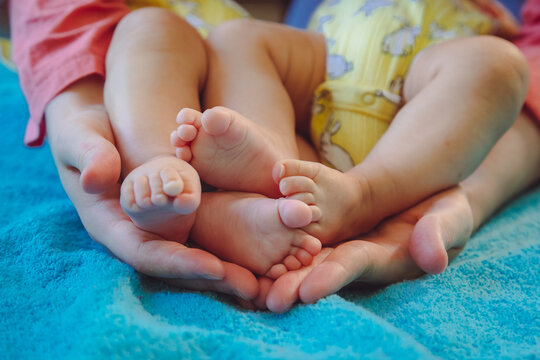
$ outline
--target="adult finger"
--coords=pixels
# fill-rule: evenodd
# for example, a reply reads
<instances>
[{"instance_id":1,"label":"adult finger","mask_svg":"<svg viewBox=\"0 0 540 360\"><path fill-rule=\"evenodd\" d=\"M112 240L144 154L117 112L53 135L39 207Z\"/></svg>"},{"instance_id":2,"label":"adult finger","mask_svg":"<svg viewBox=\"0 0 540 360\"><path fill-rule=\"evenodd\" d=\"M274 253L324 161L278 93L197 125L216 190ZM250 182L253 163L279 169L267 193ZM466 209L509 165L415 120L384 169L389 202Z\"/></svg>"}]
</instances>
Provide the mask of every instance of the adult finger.
<instances>
[{"instance_id":1,"label":"adult finger","mask_svg":"<svg viewBox=\"0 0 540 360\"><path fill-rule=\"evenodd\" d=\"M102 193L117 183L120 173L120 157L114 145L114 139L108 116L103 105L102 93L103 89L103 81L95 77L90 77L80 81L69 87L52 101L47 108L46 115L47 128L50 146L57 165L69 168L80 173L80 184L87 193Z\"/></svg>"},{"instance_id":2,"label":"adult finger","mask_svg":"<svg viewBox=\"0 0 540 360\"><path fill-rule=\"evenodd\" d=\"M189 248L181 244L161 239L155 235L137 228L122 210L119 201L119 188L118 184L109 192L99 195L89 194L83 191L78 182L78 174L61 167L58 169L65 189L77 210L85 228L93 239L105 247L121 260L132 266L138 271L150 276L176 280L176 284L192 289L201 290L213 290L235 295L249 300L256 296L258 287L255 277L247 270L233 264L225 263L213 255L202 250L194 248Z\"/></svg>"},{"instance_id":3,"label":"adult finger","mask_svg":"<svg viewBox=\"0 0 540 360\"><path fill-rule=\"evenodd\" d=\"M257 295L258 285L254 275L246 269L234 264L223 262L212 254L200 249L187 247L182 244L157 238L153 234L145 232L137 228L130 220L122 219L122 214L116 213L120 206L115 203L119 200L114 199L112 204L102 204L100 216L116 218L117 222L112 221L105 225L108 229L103 232L93 232L92 237L106 247L121 260L125 262L136 270L149 276L161 278L174 285L196 290L209 290L234 295L247 300L253 299ZM94 229L98 224L98 218L92 216L92 220L85 225L87 229Z\"/></svg>"},{"instance_id":4,"label":"adult finger","mask_svg":"<svg viewBox=\"0 0 540 360\"><path fill-rule=\"evenodd\" d=\"M339 290L353 281L372 283L388 283L417 276L421 273L412 261L408 255L406 245L397 244L362 240L351 240L341 244L320 264L313 269L302 283L299 292L299 298L305 303L312 303Z\"/></svg>"},{"instance_id":5,"label":"adult finger","mask_svg":"<svg viewBox=\"0 0 540 360\"><path fill-rule=\"evenodd\" d=\"M136 270L150 276L166 278L174 278L179 277L187 279L197 278L204 279L222 279L224 275L223 265L218 258L200 249L187 247L179 243L162 239L156 235L137 228L122 210L116 192L102 195L86 195L87 201L83 202L75 201L77 207L81 208L79 214L87 231L94 240L100 243L112 252L117 257L131 266Z\"/></svg>"},{"instance_id":6,"label":"adult finger","mask_svg":"<svg viewBox=\"0 0 540 360\"><path fill-rule=\"evenodd\" d=\"M294 271L290 271L283 275L273 282L267 292L265 302L266 307L271 311L277 313L282 313L290 309L299 299L299 290L303 281L314 268L325 260L333 250L332 248L323 248L319 254L315 256L311 264Z\"/></svg>"},{"instance_id":7,"label":"adult finger","mask_svg":"<svg viewBox=\"0 0 540 360\"><path fill-rule=\"evenodd\" d=\"M473 214L465 193L461 187L457 186L435 196L431 202L431 206L425 211L414 227L408 247L412 259L425 273L436 274L441 273L446 267L450 258L455 257L465 245L473 232Z\"/></svg>"},{"instance_id":8,"label":"adult finger","mask_svg":"<svg viewBox=\"0 0 540 360\"><path fill-rule=\"evenodd\" d=\"M195 290L214 291L235 296L239 298L239 302L245 307L249 308L249 304L257 297L259 286L256 278L250 271L235 264L223 262L224 276L218 280L204 279L168 278L163 280L173 285L187 288Z\"/></svg>"},{"instance_id":9,"label":"adult finger","mask_svg":"<svg viewBox=\"0 0 540 360\"><path fill-rule=\"evenodd\" d=\"M266 301L267 297L270 290L274 282L275 281L271 279L266 277L260 277L258 280L258 288L259 288L257 296L253 301L253 305L259 309L267 310Z\"/></svg>"}]
</instances>

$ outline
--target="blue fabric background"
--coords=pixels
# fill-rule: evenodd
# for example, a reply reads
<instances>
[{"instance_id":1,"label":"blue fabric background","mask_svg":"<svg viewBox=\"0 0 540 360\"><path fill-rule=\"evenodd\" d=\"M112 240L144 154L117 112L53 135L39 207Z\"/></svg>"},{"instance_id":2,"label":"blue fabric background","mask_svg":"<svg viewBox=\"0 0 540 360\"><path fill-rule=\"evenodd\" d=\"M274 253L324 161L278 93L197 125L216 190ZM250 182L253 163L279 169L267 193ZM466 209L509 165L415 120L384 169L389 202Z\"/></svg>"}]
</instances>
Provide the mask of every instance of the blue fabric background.
<instances>
[{"instance_id":1,"label":"blue fabric background","mask_svg":"<svg viewBox=\"0 0 540 360\"><path fill-rule=\"evenodd\" d=\"M475 235L462 253L443 274L399 283L383 288L350 287L313 305L298 305L284 315L247 311L237 307L229 297L211 293L176 289L136 273L128 266L117 260L88 237L60 184L48 147L28 149L21 144L28 112L15 75L0 67L0 129L4 136L0 144L0 289L0 359L99 359L103 358L134 359L168 358L219 359L326 359L391 358L395 359L540 358L540 186L533 189L507 206Z\"/></svg>"}]
</instances>

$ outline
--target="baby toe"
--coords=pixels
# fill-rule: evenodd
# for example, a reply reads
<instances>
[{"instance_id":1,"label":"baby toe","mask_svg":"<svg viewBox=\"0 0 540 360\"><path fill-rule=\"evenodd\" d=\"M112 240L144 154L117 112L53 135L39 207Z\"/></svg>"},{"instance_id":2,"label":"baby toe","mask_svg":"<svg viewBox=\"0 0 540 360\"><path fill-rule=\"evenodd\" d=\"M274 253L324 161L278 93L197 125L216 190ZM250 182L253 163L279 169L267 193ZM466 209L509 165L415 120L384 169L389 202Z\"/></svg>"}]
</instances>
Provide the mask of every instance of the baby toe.
<instances>
[{"instance_id":1,"label":"baby toe","mask_svg":"<svg viewBox=\"0 0 540 360\"><path fill-rule=\"evenodd\" d=\"M151 197L151 192L148 179L146 175L140 175L134 182L134 188L135 200L138 206L142 208L147 208L152 206Z\"/></svg>"},{"instance_id":2,"label":"baby toe","mask_svg":"<svg viewBox=\"0 0 540 360\"><path fill-rule=\"evenodd\" d=\"M292 245L303 249L313 256L318 254L320 251L322 246L320 241L314 237L309 235L303 232L303 236L296 236L293 241Z\"/></svg>"},{"instance_id":3,"label":"baby toe","mask_svg":"<svg viewBox=\"0 0 540 360\"><path fill-rule=\"evenodd\" d=\"M149 177L149 182L151 193L151 200L154 205L159 206L163 206L167 204L168 200L166 195L163 190L163 185L161 177L159 173L152 173Z\"/></svg>"},{"instance_id":4,"label":"baby toe","mask_svg":"<svg viewBox=\"0 0 540 360\"><path fill-rule=\"evenodd\" d=\"M281 194L285 196L289 196L298 193L305 193L303 192L311 193L315 193L317 186L311 178L303 176L290 176L282 179L279 183L279 187Z\"/></svg>"},{"instance_id":5,"label":"baby toe","mask_svg":"<svg viewBox=\"0 0 540 360\"><path fill-rule=\"evenodd\" d=\"M192 125L188 124L182 124L177 128L176 132L179 139L185 142L190 142L194 140L196 138L198 131L196 127Z\"/></svg>"},{"instance_id":6,"label":"baby toe","mask_svg":"<svg viewBox=\"0 0 540 360\"><path fill-rule=\"evenodd\" d=\"M299 248L294 255L297 260L304 266L307 266L311 264L313 260L313 255L303 249Z\"/></svg>"},{"instance_id":7,"label":"baby toe","mask_svg":"<svg viewBox=\"0 0 540 360\"><path fill-rule=\"evenodd\" d=\"M279 183L280 180L286 177L295 176L304 176L313 179L318 175L321 164L313 162L288 159L290 160L282 160L277 162L274 166L272 173L273 178L276 183Z\"/></svg>"},{"instance_id":8,"label":"baby toe","mask_svg":"<svg viewBox=\"0 0 540 360\"><path fill-rule=\"evenodd\" d=\"M308 205L312 205L315 204L315 197L313 193L304 192L302 193L298 193L287 196L287 199L300 201Z\"/></svg>"},{"instance_id":9,"label":"baby toe","mask_svg":"<svg viewBox=\"0 0 540 360\"><path fill-rule=\"evenodd\" d=\"M186 141L182 140L179 136L177 130L173 130L170 135L170 143L175 147L182 147L187 145Z\"/></svg>"},{"instance_id":10,"label":"baby toe","mask_svg":"<svg viewBox=\"0 0 540 360\"><path fill-rule=\"evenodd\" d=\"M195 170L187 164L188 165L178 172L183 180L184 187L182 193L177 195L173 201L173 205L178 213L185 214L191 214L197 209L200 204L201 198L201 185L200 180Z\"/></svg>"},{"instance_id":11,"label":"baby toe","mask_svg":"<svg viewBox=\"0 0 540 360\"><path fill-rule=\"evenodd\" d=\"M283 264L275 264L266 272L265 276L275 280L276 279L283 275L287 272L287 267Z\"/></svg>"},{"instance_id":12,"label":"baby toe","mask_svg":"<svg viewBox=\"0 0 540 360\"><path fill-rule=\"evenodd\" d=\"M140 207L136 203L134 191L134 186L133 182L129 180L125 180L122 184L121 188L121 192L120 201L121 205L124 210L133 212L134 211L139 211Z\"/></svg>"},{"instance_id":13,"label":"baby toe","mask_svg":"<svg viewBox=\"0 0 540 360\"><path fill-rule=\"evenodd\" d=\"M318 206L314 205L310 205L309 207L311 211L312 221L313 222L317 222L321 220L322 218L322 212L320 208Z\"/></svg>"},{"instance_id":14,"label":"baby toe","mask_svg":"<svg viewBox=\"0 0 540 360\"><path fill-rule=\"evenodd\" d=\"M201 114L198 110L188 108L184 108L177 114L176 121L179 124L186 124L193 125L198 128L201 126L200 117L201 119Z\"/></svg>"},{"instance_id":15,"label":"baby toe","mask_svg":"<svg viewBox=\"0 0 540 360\"><path fill-rule=\"evenodd\" d=\"M181 193L184 187L184 183L182 179L175 168L168 167L161 170L160 173L161 180L163 185L163 189L164 193L170 196L175 196Z\"/></svg>"},{"instance_id":16,"label":"baby toe","mask_svg":"<svg viewBox=\"0 0 540 360\"><path fill-rule=\"evenodd\" d=\"M302 263L293 255L288 255L283 261L282 263L284 264L288 271L291 271L299 269L302 265Z\"/></svg>"},{"instance_id":17,"label":"baby toe","mask_svg":"<svg viewBox=\"0 0 540 360\"><path fill-rule=\"evenodd\" d=\"M176 150L176 157L187 162L190 162L193 157L192 151L191 151L190 147L186 146L182 146L184 147L178 147Z\"/></svg>"}]
</instances>

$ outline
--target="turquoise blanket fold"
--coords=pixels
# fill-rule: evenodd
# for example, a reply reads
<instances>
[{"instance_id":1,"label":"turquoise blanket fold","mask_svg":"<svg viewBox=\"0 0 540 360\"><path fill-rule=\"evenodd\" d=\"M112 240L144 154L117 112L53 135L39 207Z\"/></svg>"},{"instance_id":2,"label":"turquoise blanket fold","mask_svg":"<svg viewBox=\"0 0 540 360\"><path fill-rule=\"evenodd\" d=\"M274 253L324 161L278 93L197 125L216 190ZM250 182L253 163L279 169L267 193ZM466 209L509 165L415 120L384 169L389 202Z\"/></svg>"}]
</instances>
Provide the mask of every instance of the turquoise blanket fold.
<instances>
[{"instance_id":1,"label":"turquoise blanket fold","mask_svg":"<svg viewBox=\"0 0 540 360\"><path fill-rule=\"evenodd\" d=\"M242 310L228 297L208 292L197 292L174 288L136 273L128 266L120 262L89 238L61 186L48 148L28 149L23 146L22 139L28 112L15 75L2 67L0 73L0 109L3 138L0 142L0 200L0 359L122 358L137 359L167 358L222 359L323 359L394 358L398 359L463 358L535 358L540 356L540 187L533 189L503 209L471 239L466 248L443 274L400 283L377 289L348 288L313 305L297 305L290 312L280 315Z\"/></svg>"}]
</instances>

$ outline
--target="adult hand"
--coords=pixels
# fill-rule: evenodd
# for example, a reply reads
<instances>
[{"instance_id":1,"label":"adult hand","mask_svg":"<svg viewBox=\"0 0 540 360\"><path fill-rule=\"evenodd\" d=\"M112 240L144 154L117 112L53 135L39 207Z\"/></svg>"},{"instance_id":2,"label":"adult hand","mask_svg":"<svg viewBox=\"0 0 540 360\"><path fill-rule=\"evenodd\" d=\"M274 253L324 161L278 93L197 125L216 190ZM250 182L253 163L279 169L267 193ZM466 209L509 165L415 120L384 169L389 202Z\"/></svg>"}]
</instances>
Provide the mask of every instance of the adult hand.
<instances>
[{"instance_id":1,"label":"adult hand","mask_svg":"<svg viewBox=\"0 0 540 360\"><path fill-rule=\"evenodd\" d=\"M342 242L334 248L324 248L310 266L286 273L275 281L263 277L259 281L259 294L253 302L259 308L267 308L274 312L285 312L298 300L306 303L312 303L339 290L353 281L378 284L386 284L418 277L425 272L436 273L442 272L446 266L449 258L455 257L464 246L472 233L473 224L471 209L465 194L460 187L455 187L432 197L413 207L383 222L374 230L362 238Z\"/></svg>"},{"instance_id":2,"label":"adult hand","mask_svg":"<svg viewBox=\"0 0 540 360\"><path fill-rule=\"evenodd\" d=\"M85 228L93 239L105 247L120 259L138 271L147 275L160 278L175 285L198 290L211 290L239 296L244 299L251 299L257 295L258 285L253 274L240 266L222 261L209 253L199 249L189 248L179 243L165 240L154 234L139 229L121 209L119 198L120 157L114 145L114 139L102 98L103 81L95 76L84 79L69 87L50 103L46 113L49 142L64 189L75 206Z\"/></svg>"}]
</instances>

